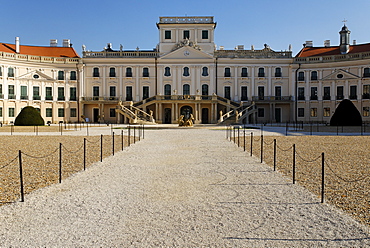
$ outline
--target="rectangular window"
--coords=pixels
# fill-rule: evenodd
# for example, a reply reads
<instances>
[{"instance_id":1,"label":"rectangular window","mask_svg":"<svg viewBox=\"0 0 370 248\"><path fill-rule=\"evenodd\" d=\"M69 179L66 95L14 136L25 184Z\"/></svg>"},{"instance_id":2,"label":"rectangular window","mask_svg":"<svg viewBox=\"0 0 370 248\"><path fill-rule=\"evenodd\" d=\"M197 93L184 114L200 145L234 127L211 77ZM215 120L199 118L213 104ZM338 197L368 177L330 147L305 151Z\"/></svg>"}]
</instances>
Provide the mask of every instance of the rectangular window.
<instances>
[{"instance_id":1,"label":"rectangular window","mask_svg":"<svg viewBox=\"0 0 370 248\"><path fill-rule=\"evenodd\" d=\"M143 86L143 100L149 98L149 86Z\"/></svg>"},{"instance_id":2,"label":"rectangular window","mask_svg":"<svg viewBox=\"0 0 370 248\"><path fill-rule=\"evenodd\" d=\"M231 90L230 86L225 86L224 89L224 97L227 99L231 100Z\"/></svg>"},{"instance_id":3,"label":"rectangular window","mask_svg":"<svg viewBox=\"0 0 370 248\"><path fill-rule=\"evenodd\" d=\"M46 108L46 117L52 117L52 108Z\"/></svg>"},{"instance_id":4,"label":"rectangular window","mask_svg":"<svg viewBox=\"0 0 370 248\"><path fill-rule=\"evenodd\" d=\"M109 76L110 77L116 77L116 71L114 67L112 67L111 69L110 67Z\"/></svg>"},{"instance_id":5,"label":"rectangular window","mask_svg":"<svg viewBox=\"0 0 370 248\"><path fill-rule=\"evenodd\" d=\"M184 30L183 33L183 39L190 39L190 31L188 30Z\"/></svg>"},{"instance_id":6,"label":"rectangular window","mask_svg":"<svg viewBox=\"0 0 370 248\"><path fill-rule=\"evenodd\" d=\"M116 113L115 108L110 108L110 117L116 117Z\"/></svg>"},{"instance_id":7,"label":"rectangular window","mask_svg":"<svg viewBox=\"0 0 370 248\"><path fill-rule=\"evenodd\" d=\"M343 100L344 98L344 86L337 86L337 94L336 99L339 100Z\"/></svg>"},{"instance_id":8,"label":"rectangular window","mask_svg":"<svg viewBox=\"0 0 370 248\"><path fill-rule=\"evenodd\" d=\"M241 101L247 101L248 99L248 97L247 86L242 86L241 89Z\"/></svg>"},{"instance_id":9,"label":"rectangular window","mask_svg":"<svg viewBox=\"0 0 370 248\"><path fill-rule=\"evenodd\" d=\"M231 69L229 68L225 68L224 75L224 77L231 77Z\"/></svg>"},{"instance_id":10,"label":"rectangular window","mask_svg":"<svg viewBox=\"0 0 370 248\"><path fill-rule=\"evenodd\" d=\"M14 68L10 67L8 69L8 77L14 77Z\"/></svg>"},{"instance_id":11,"label":"rectangular window","mask_svg":"<svg viewBox=\"0 0 370 248\"><path fill-rule=\"evenodd\" d=\"M64 108L58 108L58 117L64 117L64 110L65 112Z\"/></svg>"},{"instance_id":12,"label":"rectangular window","mask_svg":"<svg viewBox=\"0 0 370 248\"><path fill-rule=\"evenodd\" d=\"M305 100L305 88L303 87L299 87L298 90L298 100Z\"/></svg>"},{"instance_id":13,"label":"rectangular window","mask_svg":"<svg viewBox=\"0 0 370 248\"><path fill-rule=\"evenodd\" d=\"M64 87L58 87L58 101L64 101L65 100Z\"/></svg>"},{"instance_id":14,"label":"rectangular window","mask_svg":"<svg viewBox=\"0 0 370 248\"><path fill-rule=\"evenodd\" d=\"M317 108L311 108L310 112L310 116L313 117L317 117Z\"/></svg>"},{"instance_id":15,"label":"rectangular window","mask_svg":"<svg viewBox=\"0 0 370 248\"><path fill-rule=\"evenodd\" d=\"M363 117L369 117L369 113L370 109L369 107L363 107Z\"/></svg>"},{"instance_id":16,"label":"rectangular window","mask_svg":"<svg viewBox=\"0 0 370 248\"><path fill-rule=\"evenodd\" d=\"M127 86L126 89L126 101L131 101L133 100L132 93L132 86Z\"/></svg>"},{"instance_id":17,"label":"rectangular window","mask_svg":"<svg viewBox=\"0 0 370 248\"><path fill-rule=\"evenodd\" d=\"M275 100L281 100L282 99L281 94L281 86L276 86L275 89Z\"/></svg>"},{"instance_id":18,"label":"rectangular window","mask_svg":"<svg viewBox=\"0 0 370 248\"><path fill-rule=\"evenodd\" d=\"M8 98L11 99L15 99L15 94L14 85L8 85Z\"/></svg>"},{"instance_id":19,"label":"rectangular window","mask_svg":"<svg viewBox=\"0 0 370 248\"><path fill-rule=\"evenodd\" d=\"M143 77L149 77L149 68L143 68Z\"/></svg>"},{"instance_id":20,"label":"rectangular window","mask_svg":"<svg viewBox=\"0 0 370 248\"><path fill-rule=\"evenodd\" d=\"M258 100L264 100L264 86L259 86L258 89Z\"/></svg>"},{"instance_id":21,"label":"rectangular window","mask_svg":"<svg viewBox=\"0 0 370 248\"><path fill-rule=\"evenodd\" d=\"M275 68L275 77L282 77L282 73L281 68Z\"/></svg>"},{"instance_id":22,"label":"rectangular window","mask_svg":"<svg viewBox=\"0 0 370 248\"><path fill-rule=\"evenodd\" d=\"M2 67L0 67L0 76L2 76Z\"/></svg>"},{"instance_id":23,"label":"rectangular window","mask_svg":"<svg viewBox=\"0 0 370 248\"><path fill-rule=\"evenodd\" d=\"M40 92L39 88L40 90L39 86L33 86L33 100L41 100Z\"/></svg>"},{"instance_id":24,"label":"rectangular window","mask_svg":"<svg viewBox=\"0 0 370 248\"><path fill-rule=\"evenodd\" d=\"M0 107L0 117L3 117L3 109L4 108Z\"/></svg>"},{"instance_id":25,"label":"rectangular window","mask_svg":"<svg viewBox=\"0 0 370 248\"><path fill-rule=\"evenodd\" d=\"M126 68L126 77L132 77L132 68Z\"/></svg>"},{"instance_id":26,"label":"rectangular window","mask_svg":"<svg viewBox=\"0 0 370 248\"><path fill-rule=\"evenodd\" d=\"M324 87L324 91L323 100L331 100L330 91L330 87Z\"/></svg>"},{"instance_id":27,"label":"rectangular window","mask_svg":"<svg viewBox=\"0 0 370 248\"><path fill-rule=\"evenodd\" d=\"M202 39L208 39L208 30L202 30Z\"/></svg>"},{"instance_id":28,"label":"rectangular window","mask_svg":"<svg viewBox=\"0 0 370 248\"><path fill-rule=\"evenodd\" d=\"M110 97L115 97L116 95L116 86L110 86Z\"/></svg>"},{"instance_id":29,"label":"rectangular window","mask_svg":"<svg viewBox=\"0 0 370 248\"><path fill-rule=\"evenodd\" d=\"M52 87L46 87L46 93L45 100L53 100Z\"/></svg>"},{"instance_id":30,"label":"rectangular window","mask_svg":"<svg viewBox=\"0 0 370 248\"><path fill-rule=\"evenodd\" d=\"M298 108L298 117L304 117L304 108Z\"/></svg>"},{"instance_id":31,"label":"rectangular window","mask_svg":"<svg viewBox=\"0 0 370 248\"><path fill-rule=\"evenodd\" d=\"M317 91L317 87L311 87L311 93L310 100L318 100Z\"/></svg>"},{"instance_id":32,"label":"rectangular window","mask_svg":"<svg viewBox=\"0 0 370 248\"><path fill-rule=\"evenodd\" d=\"M76 80L77 79L76 72L77 71L71 71L70 74L70 80Z\"/></svg>"},{"instance_id":33,"label":"rectangular window","mask_svg":"<svg viewBox=\"0 0 370 248\"><path fill-rule=\"evenodd\" d=\"M248 77L248 69L246 68L242 68L241 77Z\"/></svg>"},{"instance_id":34,"label":"rectangular window","mask_svg":"<svg viewBox=\"0 0 370 248\"><path fill-rule=\"evenodd\" d=\"M100 73L99 72L99 68L93 68L93 77L97 77L101 76L99 75Z\"/></svg>"},{"instance_id":35,"label":"rectangular window","mask_svg":"<svg viewBox=\"0 0 370 248\"><path fill-rule=\"evenodd\" d=\"M64 80L64 71L58 71L58 80Z\"/></svg>"},{"instance_id":36,"label":"rectangular window","mask_svg":"<svg viewBox=\"0 0 370 248\"><path fill-rule=\"evenodd\" d=\"M363 99L370 99L370 85L363 85Z\"/></svg>"},{"instance_id":37,"label":"rectangular window","mask_svg":"<svg viewBox=\"0 0 370 248\"><path fill-rule=\"evenodd\" d=\"M3 98L3 87L2 86L4 85L0 84L0 98ZM0 68L1 68L1 67L0 66Z\"/></svg>"},{"instance_id":38,"label":"rectangular window","mask_svg":"<svg viewBox=\"0 0 370 248\"><path fill-rule=\"evenodd\" d=\"M264 115L264 108L258 108L257 112L258 110L258 117L264 117L265 113Z\"/></svg>"},{"instance_id":39,"label":"rectangular window","mask_svg":"<svg viewBox=\"0 0 370 248\"><path fill-rule=\"evenodd\" d=\"M28 100L27 87L28 86L21 86L21 99L24 100Z\"/></svg>"},{"instance_id":40,"label":"rectangular window","mask_svg":"<svg viewBox=\"0 0 370 248\"><path fill-rule=\"evenodd\" d=\"M165 39L171 39L171 31L169 30L165 30Z\"/></svg>"},{"instance_id":41,"label":"rectangular window","mask_svg":"<svg viewBox=\"0 0 370 248\"><path fill-rule=\"evenodd\" d=\"M93 86L93 97L99 97L99 86Z\"/></svg>"},{"instance_id":42,"label":"rectangular window","mask_svg":"<svg viewBox=\"0 0 370 248\"><path fill-rule=\"evenodd\" d=\"M265 73L264 68L259 68L258 71L258 77L265 77Z\"/></svg>"},{"instance_id":43,"label":"rectangular window","mask_svg":"<svg viewBox=\"0 0 370 248\"><path fill-rule=\"evenodd\" d=\"M70 101L76 101L77 99L77 94L76 87L71 87L70 90Z\"/></svg>"},{"instance_id":44,"label":"rectangular window","mask_svg":"<svg viewBox=\"0 0 370 248\"><path fill-rule=\"evenodd\" d=\"M329 107L325 107L323 110L323 116L326 117L330 117L330 108Z\"/></svg>"},{"instance_id":45,"label":"rectangular window","mask_svg":"<svg viewBox=\"0 0 370 248\"><path fill-rule=\"evenodd\" d=\"M355 85L351 85L350 88L350 94L349 98L353 100L357 99L357 86Z\"/></svg>"},{"instance_id":46,"label":"rectangular window","mask_svg":"<svg viewBox=\"0 0 370 248\"><path fill-rule=\"evenodd\" d=\"M77 117L77 112L76 108L71 108L70 111L70 117Z\"/></svg>"},{"instance_id":47,"label":"rectangular window","mask_svg":"<svg viewBox=\"0 0 370 248\"><path fill-rule=\"evenodd\" d=\"M8 111L9 117L15 117L15 108L9 108Z\"/></svg>"}]
</instances>

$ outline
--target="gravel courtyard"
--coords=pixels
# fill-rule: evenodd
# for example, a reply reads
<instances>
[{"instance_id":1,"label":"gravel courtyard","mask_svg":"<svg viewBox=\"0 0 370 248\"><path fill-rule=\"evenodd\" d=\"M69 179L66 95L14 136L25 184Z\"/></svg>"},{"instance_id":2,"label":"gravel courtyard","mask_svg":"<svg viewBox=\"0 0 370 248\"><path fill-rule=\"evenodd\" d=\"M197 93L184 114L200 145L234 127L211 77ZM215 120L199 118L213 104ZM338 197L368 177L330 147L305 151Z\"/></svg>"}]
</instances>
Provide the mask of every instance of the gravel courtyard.
<instances>
[{"instance_id":1,"label":"gravel courtyard","mask_svg":"<svg viewBox=\"0 0 370 248\"><path fill-rule=\"evenodd\" d=\"M183 247L358 247L370 246L370 233L369 229L330 205L319 203L320 199L301 186L291 184L290 180L259 161L246 155L225 139L225 132L218 130L195 129L146 130L145 139L91 167L84 172L78 173L59 184L38 190L26 196L25 202L19 202L0 207L0 246L5 247Z\"/></svg>"}]
</instances>

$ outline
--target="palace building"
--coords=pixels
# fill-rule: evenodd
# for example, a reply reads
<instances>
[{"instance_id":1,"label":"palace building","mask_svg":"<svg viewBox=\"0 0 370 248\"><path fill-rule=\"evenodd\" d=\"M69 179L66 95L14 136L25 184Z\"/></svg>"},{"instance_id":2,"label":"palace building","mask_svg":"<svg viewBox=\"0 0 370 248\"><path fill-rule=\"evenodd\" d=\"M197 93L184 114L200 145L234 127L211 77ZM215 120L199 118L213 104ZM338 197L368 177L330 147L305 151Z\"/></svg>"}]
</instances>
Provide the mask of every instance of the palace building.
<instances>
[{"instance_id":1,"label":"palace building","mask_svg":"<svg viewBox=\"0 0 370 248\"><path fill-rule=\"evenodd\" d=\"M363 121L370 121L369 113L370 101L370 44L350 44L350 32L345 24L339 34L339 46L331 46L328 40L320 47L314 47L312 42L306 42L302 50L293 58L292 51L274 51L266 43L263 49L246 49L240 44L231 51L215 45L215 35L216 23L212 16L199 16L195 17L160 17L157 26L159 33L159 43L154 50L141 50L137 48L132 50L116 49L110 44L101 51L89 51L84 47L80 58L67 39L60 47L55 40L51 40L50 47L32 46L23 46L17 37L14 44L0 43L0 118L2 123L11 123L24 106L33 106L38 109L45 120L50 123L87 121L92 122L127 123L177 123L181 115L192 115L196 124L221 123L249 123L298 121L309 122L329 122L339 103L345 99L349 99L361 113Z\"/></svg>"}]
</instances>

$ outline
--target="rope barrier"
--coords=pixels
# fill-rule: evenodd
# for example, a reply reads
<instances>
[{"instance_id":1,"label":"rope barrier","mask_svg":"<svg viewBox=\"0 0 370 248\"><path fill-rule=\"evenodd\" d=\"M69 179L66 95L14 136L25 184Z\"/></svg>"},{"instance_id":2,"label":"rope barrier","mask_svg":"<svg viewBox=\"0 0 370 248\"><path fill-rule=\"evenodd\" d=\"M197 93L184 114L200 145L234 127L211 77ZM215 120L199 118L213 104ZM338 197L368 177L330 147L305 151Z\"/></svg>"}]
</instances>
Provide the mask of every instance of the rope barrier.
<instances>
[{"instance_id":1,"label":"rope barrier","mask_svg":"<svg viewBox=\"0 0 370 248\"><path fill-rule=\"evenodd\" d=\"M43 156L33 156L23 152L21 153L24 154L26 156L27 156L31 158L39 159L48 157L52 155L58 151L60 149L58 148L56 149L52 152L47 155Z\"/></svg>"},{"instance_id":2,"label":"rope barrier","mask_svg":"<svg viewBox=\"0 0 370 248\"><path fill-rule=\"evenodd\" d=\"M281 146L277 145L278 146L276 147L282 151L288 151L293 148L293 145L287 149L283 149L279 147Z\"/></svg>"},{"instance_id":3,"label":"rope barrier","mask_svg":"<svg viewBox=\"0 0 370 248\"><path fill-rule=\"evenodd\" d=\"M308 163L310 163L315 162L321 158L321 155L320 155L316 158L312 160L310 160L304 159L296 150L296 155L300 158L302 158L300 159Z\"/></svg>"},{"instance_id":4,"label":"rope barrier","mask_svg":"<svg viewBox=\"0 0 370 248\"><path fill-rule=\"evenodd\" d=\"M66 146L62 145L67 152L72 153L76 153L80 151L83 147L85 145L81 145L80 148L79 147L76 151L72 151L68 150Z\"/></svg>"},{"instance_id":5,"label":"rope barrier","mask_svg":"<svg viewBox=\"0 0 370 248\"><path fill-rule=\"evenodd\" d=\"M334 171L329 164L327 160L326 159L325 163L332 173L338 178L345 182L349 183L353 183L358 182L364 180L370 176L370 174L363 177L359 179L352 180L344 179L344 178L340 176L336 173Z\"/></svg>"},{"instance_id":6,"label":"rope barrier","mask_svg":"<svg viewBox=\"0 0 370 248\"><path fill-rule=\"evenodd\" d=\"M270 143L269 143L264 140L263 143L266 145L271 145L275 142L273 141Z\"/></svg>"},{"instance_id":7,"label":"rope barrier","mask_svg":"<svg viewBox=\"0 0 370 248\"><path fill-rule=\"evenodd\" d=\"M16 157L9 162L7 162L9 163L5 165L0 168L1 169L2 169L8 166L12 163L17 159L18 159L18 154Z\"/></svg>"},{"instance_id":8,"label":"rope barrier","mask_svg":"<svg viewBox=\"0 0 370 248\"><path fill-rule=\"evenodd\" d=\"M85 140L88 142L94 144L96 144L100 142L100 135L98 139L98 140L94 142L87 139Z\"/></svg>"}]
</instances>

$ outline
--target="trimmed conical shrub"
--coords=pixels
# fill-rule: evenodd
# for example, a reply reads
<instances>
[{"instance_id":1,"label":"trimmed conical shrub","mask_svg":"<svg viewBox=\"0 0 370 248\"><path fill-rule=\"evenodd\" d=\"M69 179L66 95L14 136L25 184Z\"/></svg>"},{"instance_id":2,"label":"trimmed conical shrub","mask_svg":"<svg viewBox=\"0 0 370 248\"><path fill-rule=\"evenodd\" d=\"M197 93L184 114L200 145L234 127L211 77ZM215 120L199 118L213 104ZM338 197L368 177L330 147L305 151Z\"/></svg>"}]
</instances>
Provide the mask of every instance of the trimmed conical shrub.
<instances>
[{"instance_id":1,"label":"trimmed conical shrub","mask_svg":"<svg viewBox=\"0 0 370 248\"><path fill-rule=\"evenodd\" d=\"M350 100L346 99L341 102L340 103L336 109L330 121L330 125L333 126L361 126L362 124L362 118L360 113L355 106Z\"/></svg>"},{"instance_id":2,"label":"trimmed conical shrub","mask_svg":"<svg viewBox=\"0 0 370 248\"><path fill-rule=\"evenodd\" d=\"M43 119L40 114L35 108L31 106L27 106L26 108L25 106L16 118L14 124L16 126L41 126L45 124Z\"/></svg>"}]
</instances>

